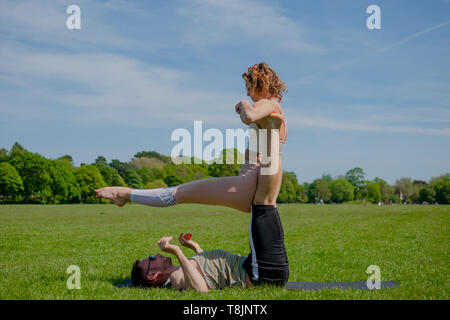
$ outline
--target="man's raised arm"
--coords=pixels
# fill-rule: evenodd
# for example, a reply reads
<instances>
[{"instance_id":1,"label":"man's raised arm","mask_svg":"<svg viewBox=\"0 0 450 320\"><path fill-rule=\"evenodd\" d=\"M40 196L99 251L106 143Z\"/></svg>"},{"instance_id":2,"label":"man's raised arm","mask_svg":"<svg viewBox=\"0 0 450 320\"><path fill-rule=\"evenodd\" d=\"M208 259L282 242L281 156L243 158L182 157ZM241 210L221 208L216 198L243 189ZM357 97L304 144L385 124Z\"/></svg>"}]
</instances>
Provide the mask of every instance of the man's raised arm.
<instances>
[{"instance_id":1,"label":"man's raised arm","mask_svg":"<svg viewBox=\"0 0 450 320\"><path fill-rule=\"evenodd\" d=\"M181 233L178 239L181 245L191 249L197 254L198 254L204 251L203 250L199 245L198 243L194 241L189 239L189 240L186 239L184 234L182 233Z\"/></svg>"},{"instance_id":2,"label":"man's raised arm","mask_svg":"<svg viewBox=\"0 0 450 320\"><path fill-rule=\"evenodd\" d=\"M182 251L181 248L176 245L170 244L170 242L173 238L172 236L161 238L158 242L160 249L165 252L170 253L176 256L180 263L180 265L183 271L185 282L185 289L191 288L197 291L207 293L208 289L207 283L203 277L193 264L188 260Z\"/></svg>"}]
</instances>

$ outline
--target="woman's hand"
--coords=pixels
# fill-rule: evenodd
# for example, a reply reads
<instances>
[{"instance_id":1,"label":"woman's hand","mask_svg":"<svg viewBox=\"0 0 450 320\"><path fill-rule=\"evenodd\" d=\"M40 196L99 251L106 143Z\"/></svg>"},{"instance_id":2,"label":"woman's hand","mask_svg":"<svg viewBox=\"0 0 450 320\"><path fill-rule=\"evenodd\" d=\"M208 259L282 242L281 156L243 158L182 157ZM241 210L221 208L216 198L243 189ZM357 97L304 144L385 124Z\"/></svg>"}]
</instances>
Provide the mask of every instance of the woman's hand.
<instances>
[{"instance_id":1,"label":"woman's hand","mask_svg":"<svg viewBox=\"0 0 450 320\"><path fill-rule=\"evenodd\" d=\"M171 236L165 236L167 237L162 237L157 243L161 250L168 253L173 254L175 255L177 250L180 248L176 245L170 244L170 241L174 238Z\"/></svg>"},{"instance_id":2,"label":"woman's hand","mask_svg":"<svg viewBox=\"0 0 450 320\"><path fill-rule=\"evenodd\" d=\"M240 103L236 104L235 109L236 113L240 115L241 113L242 102L238 102Z\"/></svg>"},{"instance_id":3,"label":"woman's hand","mask_svg":"<svg viewBox=\"0 0 450 320\"><path fill-rule=\"evenodd\" d=\"M240 115L241 121L247 125L251 124L250 123L250 122L247 118L245 109L251 107L251 106L250 102L246 100L243 100L239 102L235 107L236 112Z\"/></svg>"}]
</instances>

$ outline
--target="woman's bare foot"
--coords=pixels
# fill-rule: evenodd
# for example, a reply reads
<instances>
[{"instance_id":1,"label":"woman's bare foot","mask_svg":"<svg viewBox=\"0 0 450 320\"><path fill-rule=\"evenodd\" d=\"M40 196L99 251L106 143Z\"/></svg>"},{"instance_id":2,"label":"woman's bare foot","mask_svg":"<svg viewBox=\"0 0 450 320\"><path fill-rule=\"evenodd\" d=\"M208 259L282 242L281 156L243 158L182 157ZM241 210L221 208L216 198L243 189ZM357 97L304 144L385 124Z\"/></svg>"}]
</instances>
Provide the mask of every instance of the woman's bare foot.
<instances>
[{"instance_id":1,"label":"woman's bare foot","mask_svg":"<svg viewBox=\"0 0 450 320\"><path fill-rule=\"evenodd\" d=\"M130 201L130 196L131 192L133 189L126 187L106 187L99 189L95 190L95 191L97 195L96 197L100 199L100 198L104 198L109 200L116 204L117 206L121 207L125 205L126 203Z\"/></svg>"}]
</instances>

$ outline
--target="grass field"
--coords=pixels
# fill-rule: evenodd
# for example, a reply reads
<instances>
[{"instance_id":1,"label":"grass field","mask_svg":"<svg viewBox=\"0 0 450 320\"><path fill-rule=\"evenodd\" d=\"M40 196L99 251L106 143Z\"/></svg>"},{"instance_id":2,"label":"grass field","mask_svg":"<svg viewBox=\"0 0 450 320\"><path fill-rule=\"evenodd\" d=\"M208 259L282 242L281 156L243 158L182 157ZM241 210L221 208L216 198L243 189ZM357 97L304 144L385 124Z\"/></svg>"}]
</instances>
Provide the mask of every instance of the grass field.
<instances>
[{"instance_id":1,"label":"grass field","mask_svg":"<svg viewBox=\"0 0 450 320\"><path fill-rule=\"evenodd\" d=\"M191 232L204 250L221 248L233 253L247 255L249 251L248 236L249 215L225 208L195 205L185 205L161 209L129 204L122 208L111 205L2 205L0 209L0 299L249 299L450 299L449 271L450 255L450 236L449 232L450 206L414 206L308 205L280 205L279 209L285 232L285 237L291 272L290 281L359 281L367 279L366 268L372 264L380 267L382 280L396 280L400 288L364 291L332 289L320 291L290 291L267 287L219 290L204 294L188 291L182 292L171 289L148 289L118 288L114 286L129 277L133 260L158 252L156 241L163 235L177 235L181 232ZM68 265L78 265L81 270L81 290L68 290L66 286ZM185 254L193 255L185 247Z\"/></svg>"}]
</instances>

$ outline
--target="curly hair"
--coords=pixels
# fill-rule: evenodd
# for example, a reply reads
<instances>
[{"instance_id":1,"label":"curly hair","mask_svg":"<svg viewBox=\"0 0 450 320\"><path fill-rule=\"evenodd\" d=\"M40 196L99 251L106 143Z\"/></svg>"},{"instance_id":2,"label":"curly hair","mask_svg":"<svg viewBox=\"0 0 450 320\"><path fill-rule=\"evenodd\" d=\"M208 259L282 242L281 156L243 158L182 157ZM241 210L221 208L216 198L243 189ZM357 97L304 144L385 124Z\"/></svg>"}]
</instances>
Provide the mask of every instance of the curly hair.
<instances>
[{"instance_id":1,"label":"curly hair","mask_svg":"<svg viewBox=\"0 0 450 320\"><path fill-rule=\"evenodd\" d=\"M284 83L274 70L269 67L267 63L261 62L250 67L248 71L242 75L242 79L243 78L250 89L254 88L258 91L264 90L276 98L281 102L284 94L288 92Z\"/></svg>"}]
</instances>

